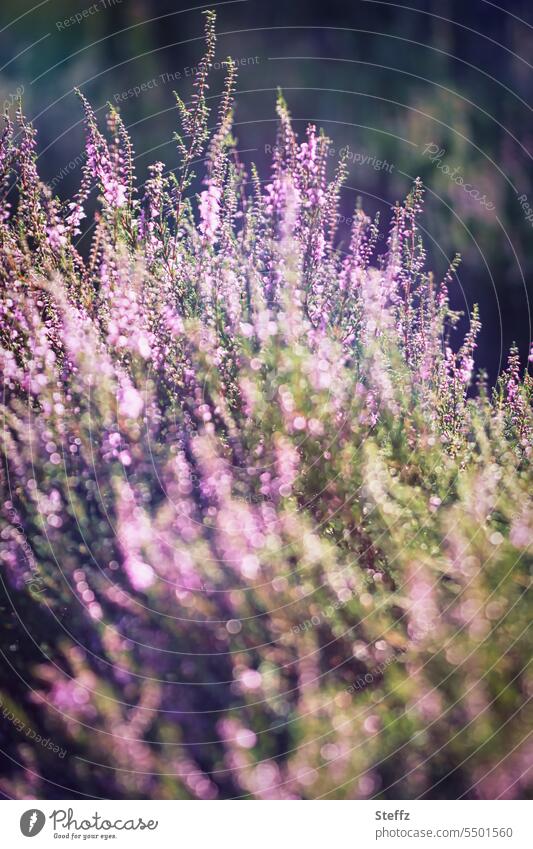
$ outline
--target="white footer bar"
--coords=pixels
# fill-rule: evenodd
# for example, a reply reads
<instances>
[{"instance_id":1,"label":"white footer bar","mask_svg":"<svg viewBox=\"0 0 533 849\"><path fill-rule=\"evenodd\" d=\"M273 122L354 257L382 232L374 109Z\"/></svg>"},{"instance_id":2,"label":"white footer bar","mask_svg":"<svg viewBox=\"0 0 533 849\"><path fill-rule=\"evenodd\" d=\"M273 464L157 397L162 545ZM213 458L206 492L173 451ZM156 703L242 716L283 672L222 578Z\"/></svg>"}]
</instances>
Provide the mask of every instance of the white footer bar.
<instances>
[{"instance_id":1,"label":"white footer bar","mask_svg":"<svg viewBox=\"0 0 533 849\"><path fill-rule=\"evenodd\" d=\"M417 847L467 849L526 849L533 846L533 803L525 801L418 801L411 802L335 801L119 801L4 801L2 809L2 844L7 848L22 846L42 847L68 845L165 848L262 849L365 849L371 846L400 849Z\"/></svg>"}]
</instances>

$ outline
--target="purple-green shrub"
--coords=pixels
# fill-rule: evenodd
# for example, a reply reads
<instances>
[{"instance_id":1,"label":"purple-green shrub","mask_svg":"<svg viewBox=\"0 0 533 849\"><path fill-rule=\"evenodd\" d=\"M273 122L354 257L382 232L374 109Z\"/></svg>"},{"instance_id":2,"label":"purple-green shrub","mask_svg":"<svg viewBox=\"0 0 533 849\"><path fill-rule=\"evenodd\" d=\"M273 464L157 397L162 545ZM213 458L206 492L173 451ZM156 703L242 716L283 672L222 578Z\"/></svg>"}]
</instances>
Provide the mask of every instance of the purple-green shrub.
<instances>
[{"instance_id":1,"label":"purple-green shrub","mask_svg":"<svg viewBox=\"0 0 533 849\"><path fill-rule=\"evenodd\" d=\"M1 651L0 710L1 792L15 798L316 798L513 797L531 794L527 704L532 694L529 587L533 517L530 462L532 441L531 378L522 375L515 350L493 393L473 377L478 313L459 347L452 342L456 316L447 301L454 268L439 284L428 271L416 221L424 194L418 181L404 204L395 208L386 253L376 262L377 225L357 208L348 245L339 246L337 224L345 164L327 178L329 139L310 126L299 143L283 100L278 101L279 127L270 180L264 186L255 171L248 175L234 151L231 125L234 70L231 62L213 133L208 128L207 78L215 47L214 16L207 14L207 48L190 105L178 103L184 133L177 140L182 164L175 175L156 162L144 187L136 190L131 143L119 114L111 109L105 134L85 98L87 153L79 194L65 208L38 179L35 134L19 110L16 129L7 121L0 149L0 358L2 369ZM99 195L87 256L76 247L93 188ZM193 197L193 166L204 158L202 189Z\"/></svg>"}]
</instances>

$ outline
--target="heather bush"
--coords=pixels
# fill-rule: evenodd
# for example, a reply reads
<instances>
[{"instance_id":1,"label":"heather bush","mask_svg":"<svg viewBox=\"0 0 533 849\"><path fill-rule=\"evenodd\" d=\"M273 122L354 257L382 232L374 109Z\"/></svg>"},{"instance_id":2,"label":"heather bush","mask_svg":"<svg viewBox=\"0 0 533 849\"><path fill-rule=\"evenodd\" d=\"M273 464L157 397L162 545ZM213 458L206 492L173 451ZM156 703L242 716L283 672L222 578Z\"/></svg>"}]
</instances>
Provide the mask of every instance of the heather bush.
<instances>
[{"instance_id":1,"label":"heather bush","mask_svg":"<svg viewBox=\"0 0 533 849\"><path fill-rule=\"evenodd\" d=\"M386 250L377 256L378 226L358 206L346 244L337 228L345 164L327 175L329 139L312 126L299 142L282 97L271 177L264 182L240 163L231 130L235 71L231 61L217 114L209 116L208 75L215 53L214 15L206 15L206 51L189 105L178 101L182 132L176 139L181 165L175 174L157 161L143 187L135 185L132 145L119 114L111 108L104 131L84 96L87 154L79 193L65 207L38 178L35 134L19 108L15 127L7 117L0 150L2 436L0 744L3 764L0 788L5 796L20 798L314 798L519 797L531 794L528 702L532 692L529 587L533 514L531 489L532 383L514 352L493 391L475 374L474 355L479 319L476 311L461 342L448 298L455 267L439 283L428 270L417 223L424 195L419 181L394 213ZM92 238L89 252L77 247L85 224Z\"/></svg>"}]
</instances>

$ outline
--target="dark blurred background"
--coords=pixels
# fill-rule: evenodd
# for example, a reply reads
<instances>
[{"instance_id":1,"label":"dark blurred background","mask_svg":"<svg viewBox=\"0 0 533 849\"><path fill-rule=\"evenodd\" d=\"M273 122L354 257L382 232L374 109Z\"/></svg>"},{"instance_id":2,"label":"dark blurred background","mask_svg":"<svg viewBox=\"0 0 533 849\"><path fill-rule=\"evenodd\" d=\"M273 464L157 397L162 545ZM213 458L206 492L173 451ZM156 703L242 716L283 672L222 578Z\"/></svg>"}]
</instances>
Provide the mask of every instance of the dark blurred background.
<instances>
[{"instance_id":1,"label":"dark blurred background","mask_svg":"<svg viewBox=\"0 0 533 849\"><path fill-rule=\"evenodd\" d=\"M349 147L350 171L342 213L348 218L359 194L368 213L379 211L387 223L392 202L406 194L413 178L419 175L427 186L425 227L431 267L441 276L457 250L463 259L451 293L454 306L466 312L478 301L484 326L477 360L494 380L512 342L517 341L525 363L531 338L529 300L532 273L533 197L531 160L533 56L533 8L528 0L507 0L504 7L486 0L410 0L404 5L373 0L239 0L209 4L218 14L218 61L231 54L239 65L236 132L243 162L256 161L264 178L268 177L268 150L275 137L275 100L277 87L282 87L299 131L311 120L331 135L336 152ZM24 109L39 131L40 171L62 198L77 188L83 147L80 104L71 90L78 85L103 117L106 100L119 106L132 135L142 182L148 163L161 158L170 169L177 164L173 134L177 126L173 89L187 100L202 49L203 7L160 0L48 0L35 4L20 0L2 0L0 19L0 97L8 106L23 92ZM215 104L224 78L220 64L213 73L211 93ZM468 187L457 185L460 176Z\"/></svg>"}]
</instances>

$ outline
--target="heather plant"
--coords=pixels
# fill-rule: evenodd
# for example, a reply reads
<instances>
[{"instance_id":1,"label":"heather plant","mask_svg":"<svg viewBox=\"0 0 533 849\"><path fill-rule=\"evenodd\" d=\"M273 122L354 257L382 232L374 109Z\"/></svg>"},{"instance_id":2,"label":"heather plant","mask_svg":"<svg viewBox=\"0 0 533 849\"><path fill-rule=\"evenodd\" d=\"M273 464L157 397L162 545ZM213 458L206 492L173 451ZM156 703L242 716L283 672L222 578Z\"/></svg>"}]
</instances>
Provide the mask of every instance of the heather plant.
<instances>
[{"instance_id":1,"label":"heather plant","mask_svg":"<svg viewBox=\"0 0 533 849\"><path fill-rule=\"evenodd\" d=\"M183 130L177 141L181 164L175 174L156 161L144 185L136 188L132 145L119 113L111 108L104 131L83 94L87 145L81 187L70 203L62 204L38 178L35 133L19 109L14 127L8 116L0 147L2 438L0 735L3 795L18 798L489 798L531 796L528 704L532 693L529 589L533 519L531 487L532 383L514 350L493 392L474 371L478 311L460 343L448 296L456 265L439 283L429 271L417 224L424 192L418 180L403 205L395 206L386 253L376 254L379 225L358 208L346 243L337 228L345 163L327 175L329 138L310 125L302 142L296 137L285 102L278 98L278 136L269 180L247 173L236 153L231 129L235 72L232 60L216 117L209 116L208 75L215 51L214 15L207 13L205 58L199 67L191 104L177 100ZM85 222L91 235L90 251L77 248Z\"/></svg>"}]
</instances>

